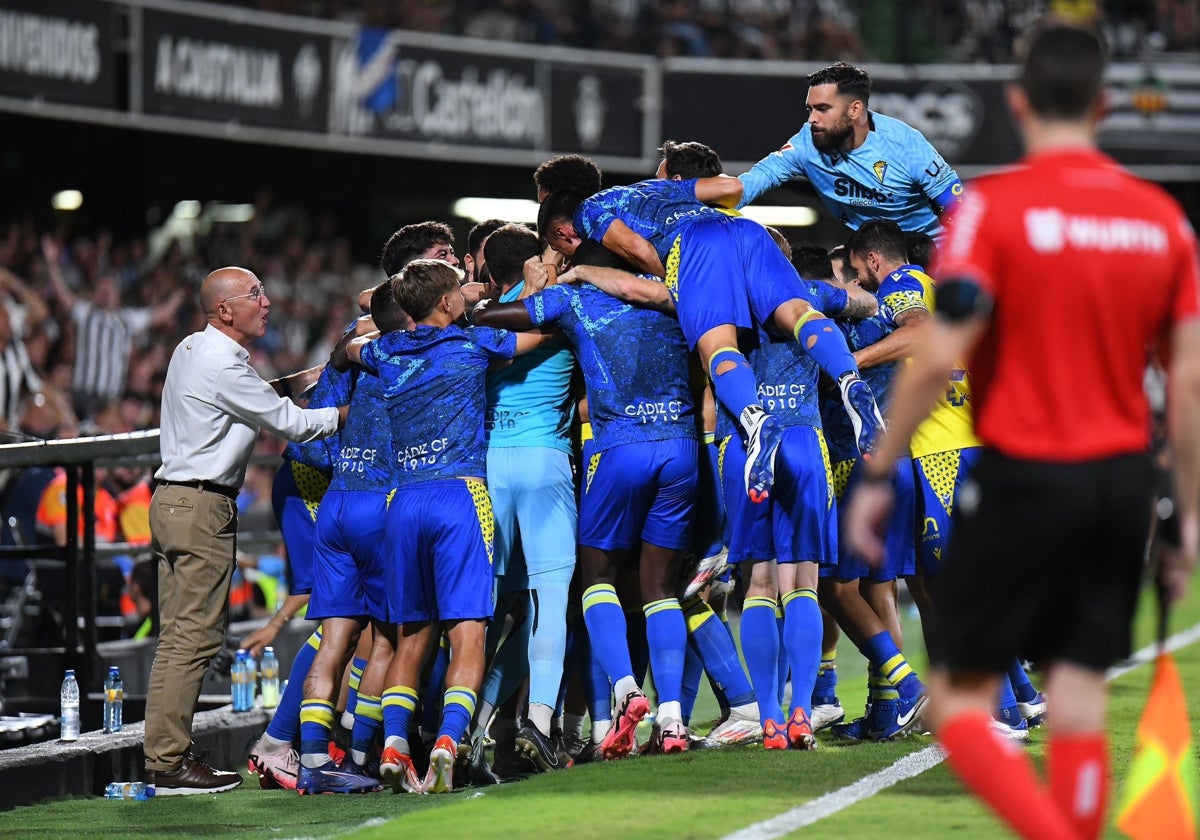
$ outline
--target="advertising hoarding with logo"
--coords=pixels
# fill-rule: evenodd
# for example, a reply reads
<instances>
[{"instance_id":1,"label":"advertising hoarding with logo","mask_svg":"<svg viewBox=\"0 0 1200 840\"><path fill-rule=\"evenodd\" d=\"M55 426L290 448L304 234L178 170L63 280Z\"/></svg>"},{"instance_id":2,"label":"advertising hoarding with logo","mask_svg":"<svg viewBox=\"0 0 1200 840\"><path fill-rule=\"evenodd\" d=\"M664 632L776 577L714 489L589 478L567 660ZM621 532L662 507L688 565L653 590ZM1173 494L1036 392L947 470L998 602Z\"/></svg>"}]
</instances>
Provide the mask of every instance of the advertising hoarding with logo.
<instances>
[{"instance_id":1,"label":"advertising hoarding with logo","mask_svg":"<svg viewBox=\"0 0 1200 840\"><path fill-rule=\"evenodd\" d=\"M0 10L0 95L109 108L117 107L114 39L119 9L107 2L80 3L72 0L5 0Z\"/></svg>"},{"instance_id":2,"label":"advertising hoarding with logo","mask_svg":"<svg viewBox=\"0 0 1200 840\"><path fill-rule=\"evenodd\" d=\"M626 59L619 63L598 54L522 45L484 45L478 41L419 36L415 33L363 28L352 38L339 40L335 52L332 84L330 130L335 134L463 147L587 153L640 159L645 143L646 58Z\"/></svg>"},{"instance_id":3,"label":"advertising hoarding with logo","mask_svg":"<svg viewBox=\"0 0 1200 840\"><path fill-rule=\"evenodd\" d=\"M148 8L142 10L141 67L141 105L143 113L301 130L324 132L327 126L329 37L243 22L192 16Z\"/></svg>"}]
</instances>

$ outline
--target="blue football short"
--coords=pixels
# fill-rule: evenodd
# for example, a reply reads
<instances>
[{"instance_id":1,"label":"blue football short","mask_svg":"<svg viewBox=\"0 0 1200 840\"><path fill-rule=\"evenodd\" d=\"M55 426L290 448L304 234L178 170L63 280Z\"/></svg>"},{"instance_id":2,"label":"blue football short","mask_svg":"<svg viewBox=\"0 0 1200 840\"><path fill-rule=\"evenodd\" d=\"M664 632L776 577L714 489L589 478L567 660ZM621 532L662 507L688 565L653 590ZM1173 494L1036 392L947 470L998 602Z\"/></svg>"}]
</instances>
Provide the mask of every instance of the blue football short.
<instances>
[{"instance_id":1,"label":"blue football short","mask_svg":"<svg viewBox=\"0 0 1200 840\"><path fill-rule=\"evenodd\" d=\"M390 563L387 592L390 621L395 624L441 620L490 620L493 613L493 516L486 484L476 478L431 480L398 488L389 504L384 543Z\"/></svg>"},{"instance_id":2,"label":"blue football short","mask_svg":"<svg viewBox=\"0 0 1200 840\"><path fill-rule=\"evenodd\" d=\"M715 327L730 324L740 328L768 324L776 308L790 299L812 300L794 269L761 225L745 218L723 217L692 224L677 239L668 255L666 283L675 294L678 318L689 348L693 350L700 337Z\"/></svg>"},{"instance_id":3,"label":"blue football short","mask_svg":"<svg viewBox=\"0 0 1200 840\"><path fill-rule=\"evenodd\" d=\"M673 439L660 441L630 443L592 452L585 465L579 522L580 545L605 550L638 548L643 541L662 548L683 549L689 546L697 482L698 445L695 439Z\"/></svg>"},{"instance_id":4,"label":"blue football short","mask_svg":"<svg viewBox=\"0 0 1200 840\"><path fill-rule=\"evenodd\" d=\"M319 504L329 485L330 477L310 466L286 458L283 464L276 473L272 488L272 505L287 551L291 578L289 589L290 594L309 594L313 587L312 561L315 538L315 525Z\"/></svg>"},{"instance_id":5,"label":"blue football short","mask_svg":"<svg viewBox=\"0 0 1200 840\"><path fill-rule=\"evenodd\" d=\"M942 559L952 531L951 517L957 492L967 480L982 451L981 446L926 455L912 459L916 488L916 538L918 563L926 576L933 577L941 571Z\"/></svg>"},{"instance_id":6,"label":"blue football short","mask_svg":"<svg viewBox=\"0 0 1200 840\"><path fill-rule=\"evenodd\" d=\"M330 491L326 492L318 512L313 564L313 589L306 616L313 619L336 617L353 618L365 616L384 622L388 621L387 595L388 561L383 548L388 505L386 493L367 491Z\"/></svg>"},{"instance_id":7,"label":"blue football short","mask_svg":"<svg viewBox=\"0 0 1200 840\"><path fill-rule=\"evenodd\" d=\"M875 582L885 582L913 574L915 570L914 528L916 495L912 478L912 466L909 458L903 457L897 460L892 483L894 498L885 541L886 551L883 563L874 569L861 557L849 551L844 541L836 569L830 571L830 575L838 580L845 581L864 579ZM858 480L861 461L856 459L844 485L842 497L853 489Z\"/></svg>"},{"instance_id":8,"label":"blue football short","mask_svg":"<svg viewBox=\"0 0 1200 840\"><path fill-rule=\"evenodd\" d=\"M747 497L744 478L745 450L739 437L731 437L724 443L721 468L729 528L729 563L775 559L780 563L811 562L830 564L836 561L838 544L836 522L837 513L827 451L821 431L809 426L796 425L787 427L776 456L774 484L767 502L756 504Z\"/></svg>"}]
</instances>

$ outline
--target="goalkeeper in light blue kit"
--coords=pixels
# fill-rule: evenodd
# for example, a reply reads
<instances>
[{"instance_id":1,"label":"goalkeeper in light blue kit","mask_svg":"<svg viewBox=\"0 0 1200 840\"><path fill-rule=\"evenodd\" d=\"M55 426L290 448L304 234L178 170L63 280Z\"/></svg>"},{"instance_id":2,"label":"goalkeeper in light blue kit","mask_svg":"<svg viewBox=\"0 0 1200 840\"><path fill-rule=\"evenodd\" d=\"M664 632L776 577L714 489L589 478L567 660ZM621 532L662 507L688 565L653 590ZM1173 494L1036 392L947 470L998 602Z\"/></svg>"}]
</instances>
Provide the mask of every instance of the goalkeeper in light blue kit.
<instances>
[{"instance_id":1,"label":"goalkeeper in light blue kit","mask_svg":"<svg viewBox=\"0 0 1200 840\"><path fill-rule=\"evenodd\" d=\"M899 120L868 110L871 81L866 71L841 61L808 75L809 89L806 100L808 122L780 149L767 156L737 178L706 179L696 193L704 201L739 208L754 201L768 191L798 176L808 179L829 211L850 229L858 229L866 220L891 219L906 231L919 231L935 236L941 233L940 216L962 200L963 186L958 176L920 131Z\"/></svg>"}]
</instances>

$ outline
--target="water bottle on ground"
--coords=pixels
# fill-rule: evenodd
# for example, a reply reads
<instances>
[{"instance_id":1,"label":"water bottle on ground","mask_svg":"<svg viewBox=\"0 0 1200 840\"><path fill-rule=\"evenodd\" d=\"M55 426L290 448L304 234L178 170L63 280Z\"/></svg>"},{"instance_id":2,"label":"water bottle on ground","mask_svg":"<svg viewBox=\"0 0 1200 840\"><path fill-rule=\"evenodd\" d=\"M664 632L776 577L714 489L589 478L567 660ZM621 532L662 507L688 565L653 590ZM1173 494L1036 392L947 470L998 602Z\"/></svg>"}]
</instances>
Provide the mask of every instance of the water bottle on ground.
<instances>
[{"instance_id":1,"label":"water bottle on ground","mask_svg":"<svg viewBox=\"0 0 1200 840\"><path fill-rule=\"evenodd\" d=\"M156 795L154 789L141 782L112 782L107 785L104 796L106 799L143 801Z\"/></svg>"},{"instance_id":2,"label":"water bottle on ground","mask_svg":"<svg viewBox=\"0 0 1200 840\"><path fill-rule=\"evenodd\" d=\"M110 666L104 686L105 695L104 706L104 732L109 733L120 732L123 728L123 682L117 666Z\"/></svg>"},{"instance_id":3,"label":"water bottle on ground","mask_svg":"<svg viewBox=\"0 0 1200 840\"><path fill-rule=\"evenodd\" d=\"M264 709L277 707L280 699L279 666L273 647L267 646L264 650L260 666L261 672L261 691L262 705Z\"/></svg>"},{"instance_id":4,"label":"water bottle on ground","mask_svg":"<svg viewBox=\"0 0 1200 840\"><path fill-rule=\"evenodd\" d=\"M231 687L232 711L237 712L243 712L248 710L245 704L245 683L248 675L246 665L247 652L240 648L236 653L231 670Z\"/></svg>"},{"instance_id":5,"label":"water bottle on ground","mask_svg":"<svg viewBox=\"0 0 1200 840\"><path fill-rule=\"evenodd\" d=\"M245 711L250 711L254 709L257 690L257 663L252 653L247 651L245 655L247 673L246 684L246 688Z\"/></svg>"},{"instance_id":6,"label":"water bottle on ground","mask_svg":"<svg viewBox=\"0 0 1200 840\"><path fill-rule=\"evenodd\" d=\"M61 715L61 732L60 737L62 741L77 741L80 734L80 697L79 688L73 669L68 669L60 691Z\"/></svg>"}]
</instances>

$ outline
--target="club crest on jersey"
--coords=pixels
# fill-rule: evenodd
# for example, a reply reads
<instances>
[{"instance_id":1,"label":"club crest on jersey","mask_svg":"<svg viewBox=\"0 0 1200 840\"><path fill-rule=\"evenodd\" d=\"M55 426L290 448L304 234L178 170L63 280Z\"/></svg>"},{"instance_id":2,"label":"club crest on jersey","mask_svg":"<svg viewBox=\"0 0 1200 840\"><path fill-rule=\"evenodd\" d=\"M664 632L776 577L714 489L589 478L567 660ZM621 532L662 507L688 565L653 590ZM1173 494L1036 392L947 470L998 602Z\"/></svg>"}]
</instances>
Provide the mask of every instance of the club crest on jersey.
<instances>
[{"instance_id":1,"label":"club crest on jersey","mask_svg":"<svg viewBox=\"0 0 1200 840\"><path fill-rule=\"evenodd\" d=\"M879 160L873 164L872 169L879 182L883 184L888 165L887 161Z\"/></svg>"}]
</instances>

